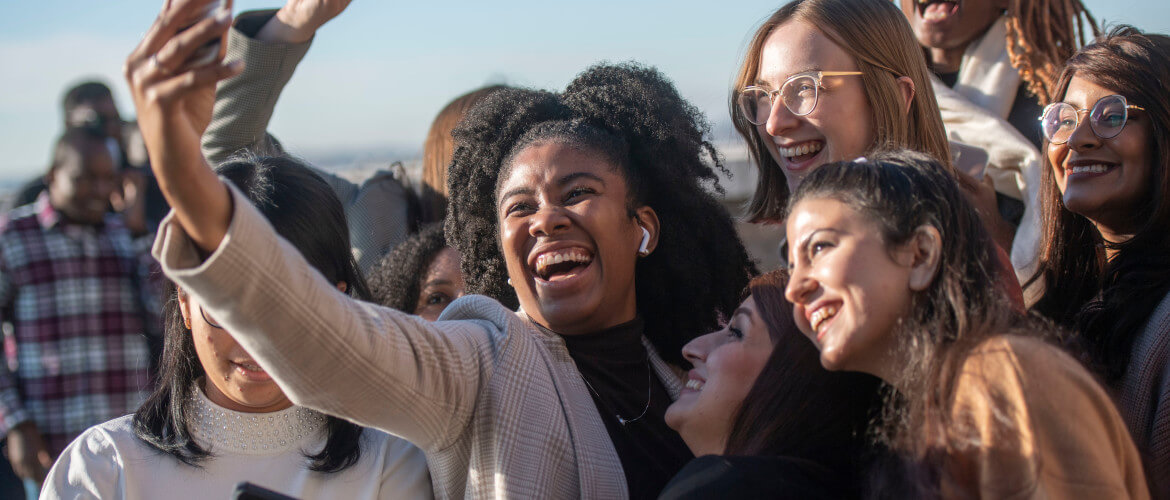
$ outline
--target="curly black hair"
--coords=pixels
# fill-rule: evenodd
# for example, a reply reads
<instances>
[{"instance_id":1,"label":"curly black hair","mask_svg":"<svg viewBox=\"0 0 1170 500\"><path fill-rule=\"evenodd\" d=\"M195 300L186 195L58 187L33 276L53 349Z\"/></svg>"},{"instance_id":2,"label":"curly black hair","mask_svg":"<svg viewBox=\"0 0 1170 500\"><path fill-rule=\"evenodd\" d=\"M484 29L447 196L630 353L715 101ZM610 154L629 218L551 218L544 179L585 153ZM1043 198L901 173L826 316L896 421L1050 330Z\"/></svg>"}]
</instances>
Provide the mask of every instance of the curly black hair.
<instances>
[{"instance_id":1,"label":"curly black hair","mask_svg":"<svg viewBox=\"0 0 1170 500\"><path fill-rule=\"evenodd\" d=\"M561 93L511 88L498 91L473 108L453 132L457 145L449 173L450 206L444 223L449 244L460 252L468 292L487 295L514 309L519 305L514 290L509 286L505 260L498 243L497 184L508 166L507 160L529 145L550 140L594 152L620 168L629 185L631 209L645 205L654 209L661 222L659 242L653 254L638 261L636 273L638 311L646 320L645 334L665 360L685 365L680 348L697 335L717 329L738 305L739 294L757 271L737 235L731 217L707 187L722 193L715 169L728 173L712 144L705 139L710 129L702 113L683 99L672 84L656 70L631 63L596 65L583 72Z\"/></svg>"},{"instance_id":2,"label":"curly black hair","mask_svg":"<svg viewBox=\"0 0 1170 500\"><path fill-rule=\"evenodd\" d=\"M417 233L398 245L369 271L367 278L371 291L371 298L376 303L415 315L420 291L420 279L428 266L446 245L442 224L436 222L425 226Z\"/></svg>"}]
</instances>

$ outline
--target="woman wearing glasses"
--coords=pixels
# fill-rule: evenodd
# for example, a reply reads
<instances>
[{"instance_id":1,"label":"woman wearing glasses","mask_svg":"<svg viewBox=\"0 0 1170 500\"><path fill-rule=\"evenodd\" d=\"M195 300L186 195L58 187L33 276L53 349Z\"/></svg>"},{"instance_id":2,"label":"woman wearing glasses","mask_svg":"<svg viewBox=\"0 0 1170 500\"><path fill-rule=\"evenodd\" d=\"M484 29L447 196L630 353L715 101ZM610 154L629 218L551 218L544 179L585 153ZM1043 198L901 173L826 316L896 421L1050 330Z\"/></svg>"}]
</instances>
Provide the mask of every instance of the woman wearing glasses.
<instances>
[{"instance_id":1,"label":"woman wearing glasses","mask_svg":"<svg viewBox=\"0 0 1170 500\"><path fill-rule=\"evenodd\" d=\"M196 297L168 284L164 354L158 387L136 413L88 429L63 452L43 485L45 498L149 499L158 498L229 498L237 483L245 481L298 498L431 498L432 492L425 457L417 447L400 438L294 405L273 379L235 339ZM369 295L350 252L342 204L327 185L308 168L288 157L239 157L217 168L217 174L232 182L294 248L343 293L361 298Z\"/></svg>"},{"instance_id":2,"label":"woman wearing glasses","mask_svg":"<svg viewBox=\"0 0 1170 500\"><path fill-rule=\"evenodd\" d=\"M1040 267L1032 282L1044 287L1044 295L1033 308L1075 333L1089 363L1116 393L1119 407L1144 457L1155 494L1170 499L1170 383L1170 252L1170 108L1164 86L1170 79L1170 37L1148 34L1122 26L1072 56L1060 77L1055 95L1060 100L1046 107L1041 121L1047 144L1041 198L1045 222Z\"/></svg>"}]
</instances>

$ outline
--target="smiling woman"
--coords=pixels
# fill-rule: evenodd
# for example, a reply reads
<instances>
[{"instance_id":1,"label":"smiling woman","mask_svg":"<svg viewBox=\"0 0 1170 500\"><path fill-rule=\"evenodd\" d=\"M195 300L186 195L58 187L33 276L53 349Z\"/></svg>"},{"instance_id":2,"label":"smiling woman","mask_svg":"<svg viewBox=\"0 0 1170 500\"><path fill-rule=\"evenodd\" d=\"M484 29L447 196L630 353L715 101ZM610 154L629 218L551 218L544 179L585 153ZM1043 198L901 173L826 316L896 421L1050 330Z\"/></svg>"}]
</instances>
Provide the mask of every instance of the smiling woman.
<instances>
[{"instance_id":1,"label":"smiling woman","mask_svg":"<svg viewBox=\"0 0 1170 500\"><path fill-rule=\"evenodd\" d=\"M1163 83L1170 80L1170 37L1142 33L1133 28L1120 27L1073 55L1057 83L1058 100L1046 108L1044 124L1048 141L1041 190L1044 226L1040 267L1032 281L1046 291L1033 309L1075 332L1090 364L1118 394L1119 406L1140 449L1144 452L1154 489L1159 495L1170 498L1170 390L1163 382L1170 372L1164 353L1170 348L1170 202L1165 194L1170 190L1170 112Z\"/></svg>"}]
</instances>

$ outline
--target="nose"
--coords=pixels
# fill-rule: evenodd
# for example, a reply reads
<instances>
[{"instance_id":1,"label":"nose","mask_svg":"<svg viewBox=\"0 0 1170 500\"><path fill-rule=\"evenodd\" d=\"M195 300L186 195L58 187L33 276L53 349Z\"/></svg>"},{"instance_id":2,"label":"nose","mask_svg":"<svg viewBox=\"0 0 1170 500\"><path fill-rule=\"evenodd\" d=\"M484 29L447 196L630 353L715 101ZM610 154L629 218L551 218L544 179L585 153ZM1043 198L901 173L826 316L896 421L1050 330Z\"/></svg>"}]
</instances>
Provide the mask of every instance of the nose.
<instances>
[{"instance_id":1,"label":"nose","mask_svg":"<svg viewBox=\"0 0 1170 500\"><path fill-rule=\"evenodd\" d=\"M785 296L788 301L794 304L808 304L812 295L819 286L817 282L809 276L803 266L793 266L790 273L790 278L785 290Z\"/></svg>"},{"instance_id":2,"label":"nose","mask_svg":"<svg viewBox=\"0 0 1170 500\"><path fill-rule=\"evenodd\" d=\"M800 121L800 117L792 113L784 104L780 96L776 96L772 103L768 119L765 125L765 129L768 134L774 137L784 135L799 125Z\"/></svg>"},{"instance_id":3,"label":"nose","mask_svg":"<svg viewBox=\"0 0 1170 500\"><path fill-rule=\"evenodd\" d=\"M530 220L529 231L532 236L550 236L566 230L571 224L570 219L564 211L562 207L546 205L533 214Z\"/></svg>"},{"instance_id":4,"label":"nose","mask_svg":"<svg viewBox=\"0 0 1170 500\"><path fill-rule=\"evenodd\" d=\"M1088 149L1092 149L1100 144L1100 139L1092 129L1090 122L1091 118L1090 114L1085 114L1083 118L1078 121L1077 125L1071 133L1067 142L1068 147L1078 150Z\"/></svg>"},{"instance_id":5,"label":"nose","mask_svg":"<svg viewBox=\"0 0 1170 500\"><path fill-rule=\"evenodd\" d=\"M715 348L722 344L721 338L726 338L727 335L719 336L725 330L709 333L696 338L689 342L683 347L682 352L684 358L694 365L705 362L707 355Z\"/></svg>"}]
</instances>

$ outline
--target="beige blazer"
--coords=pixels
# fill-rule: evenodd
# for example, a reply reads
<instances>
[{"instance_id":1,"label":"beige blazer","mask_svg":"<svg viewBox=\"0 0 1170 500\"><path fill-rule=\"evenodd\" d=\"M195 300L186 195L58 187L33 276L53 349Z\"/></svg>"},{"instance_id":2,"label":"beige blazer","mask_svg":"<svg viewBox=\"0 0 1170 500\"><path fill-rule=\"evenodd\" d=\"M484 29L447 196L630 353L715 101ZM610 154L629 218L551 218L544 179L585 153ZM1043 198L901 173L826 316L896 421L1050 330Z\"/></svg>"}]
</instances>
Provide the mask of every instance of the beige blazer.
<instances>
[{"instance_id":1,"label":"beige blazer","mask_svg":"<svg viewBox=\"0 0 1170 500\"><path fill-rule=\"evenodd\" d=\"M407 438L426 452L436 495L441 498L627 498L623 469L591 397L561 338L538 331L527 319L484 296L471 296L455 301L435 324L391 309L353 300L328 283L288 242L277 236L265 218L236 190L231 188L234 207L228 234L219 247L204 261L172 215L163 221L153 251L168 276L199 300L272 375L293 402ZM682 376L650 349L652 365L674 398L682 387Z\"/></svg>"}]
</instances>

